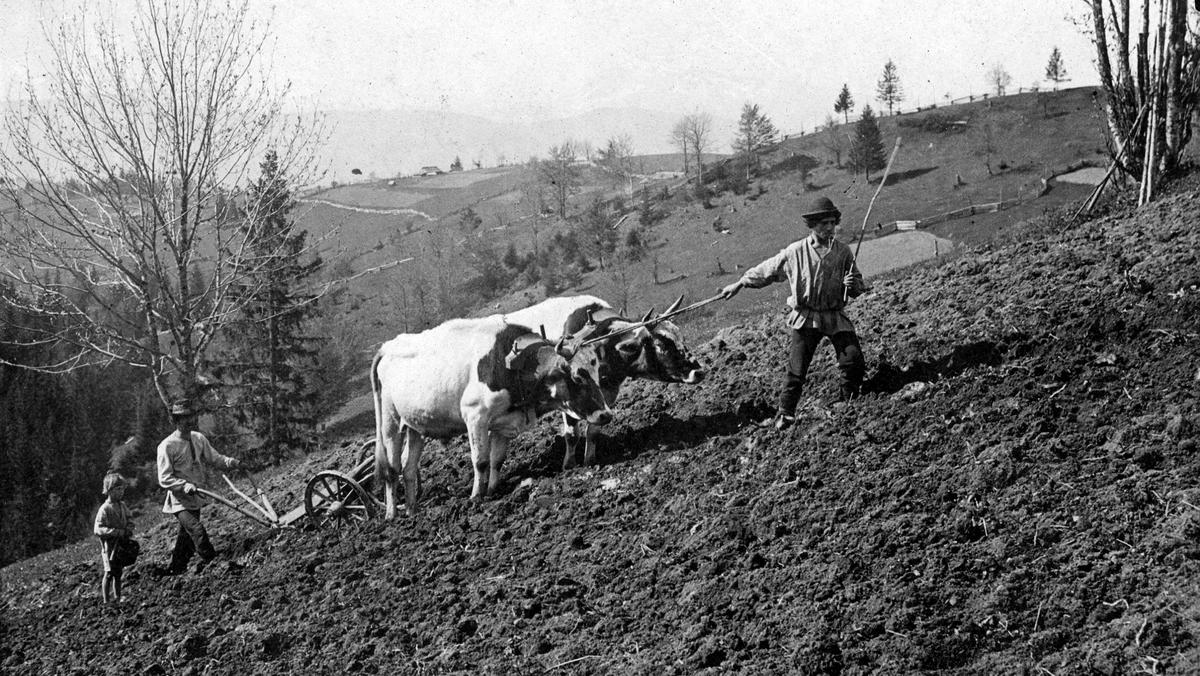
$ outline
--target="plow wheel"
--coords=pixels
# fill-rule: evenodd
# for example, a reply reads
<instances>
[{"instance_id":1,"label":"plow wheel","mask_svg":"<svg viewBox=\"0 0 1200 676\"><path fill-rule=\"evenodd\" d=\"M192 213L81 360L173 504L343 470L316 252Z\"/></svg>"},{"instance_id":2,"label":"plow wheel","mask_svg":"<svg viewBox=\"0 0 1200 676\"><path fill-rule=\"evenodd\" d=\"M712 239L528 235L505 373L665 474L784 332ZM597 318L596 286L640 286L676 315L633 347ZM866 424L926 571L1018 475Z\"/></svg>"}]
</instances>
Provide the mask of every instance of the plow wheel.
<instances>
[{"instance_id":1,"label":"plow wheel","mask_svg":"<svg viewBox=\"0 0 1200 676\"><path fill-rule=\"evenodd\" d=\"M320 471L306 485L304 497L305 511L314 524L322 528L328 527L339 528L362 523L370 519L374 511L374 501L364 488L352 478L338 471Z\"/></svg>"}]
</instances>

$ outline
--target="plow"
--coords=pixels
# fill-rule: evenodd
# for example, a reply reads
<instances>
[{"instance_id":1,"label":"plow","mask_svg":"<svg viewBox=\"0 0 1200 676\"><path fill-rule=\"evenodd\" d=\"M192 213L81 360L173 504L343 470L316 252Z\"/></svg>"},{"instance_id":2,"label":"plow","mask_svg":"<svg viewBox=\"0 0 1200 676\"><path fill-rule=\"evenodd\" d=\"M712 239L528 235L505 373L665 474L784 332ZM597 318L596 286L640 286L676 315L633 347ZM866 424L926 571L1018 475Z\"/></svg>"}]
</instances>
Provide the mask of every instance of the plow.
<instances>
[{"instance_id":1,"label":"plow","mask_svg":"<svg viewBox=\"0 0 1200 676\"><path fill-rule=\"evenodd\" d=\"M329 469L318 472L306 481L301 504L281 515L277 513L273 505L250 473L245 473L256 497L238 488L228 475L222 473L222 478L238 499L234 499L222 493L204 488L198 488L197 492L208 497L227 508L269 529L295 528L301 520L306 519L317 528L343 529L371 520L381 503L371 495L370 487L373 482L373 469L374 459L366 454L366 450L374 441L363 444L360 462L347 472Z\"/></svg>"},{"instance_id":2,"label":"plow","mask_svg":"<svg viewBox=\"0 0 1200 676\"><path fill-rule=\"evenodd\" d=\"M371 488L374 481L374 454L366 452L376 444L373 439L362 444L358 463L347 472L330 469L320 471L308 479L305 485L302 504L281 515L277 512L250 472L245 473L254 493L254 497L237 487L227 474L220 475L237 499L207 488L196 488L199 493L268 529L276 530L296 527L301 520L306 519L316 528L342 529L361 524L371 519L384 505L372 495ZM639 321L617 331L583 341L583 346L694 310L722 299L722 294L682 307L682 295L662 314L655 316L652 309Z\"/></svg>"}]
</instances>

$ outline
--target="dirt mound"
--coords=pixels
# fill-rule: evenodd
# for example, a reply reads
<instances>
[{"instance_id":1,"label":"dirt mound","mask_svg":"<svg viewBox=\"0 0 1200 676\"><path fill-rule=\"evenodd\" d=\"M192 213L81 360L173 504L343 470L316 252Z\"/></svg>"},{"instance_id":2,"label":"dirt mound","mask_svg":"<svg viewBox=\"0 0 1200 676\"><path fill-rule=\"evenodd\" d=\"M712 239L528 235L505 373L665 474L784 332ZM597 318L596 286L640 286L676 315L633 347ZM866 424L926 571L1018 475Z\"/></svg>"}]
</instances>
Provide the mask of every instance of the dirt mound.
<instances>
[{"instance_id":1,"label":"dirt mound","mask_svg":"<svg viewBox=\"0 0 1200 676\"><path fill-rule=\"evenodd\" d=\"M831 350L824 347L815 365L800 424L782 433L752 424L770 415L786 341L779 316L726 328L701 350L712 367L708 380L695 387L637 384L622 395L622 416L600 440L600 467L561 474L561 449L549 420L517 440L502 496L478 507L466 503L471 469L462 442L428 448L422 516L390 523L375 521L354 532L289 532L269 537L223 515L213 522L226 559L203 573L160 581L134 571L122 609L98 605L92 547L58 552L5 569L3 668L14 673L449 673L714 673L740 669L748 673L1191 673L1199 669L1200 475L1195 436L1200 420L1200 266L1199 180L1191 179L1154 206L1055 231L1031 226L1025 240L882 283L853 309L871 370L866 396L848 405L822 406L835 387ZM318 468L354 465L364 434L267 478L267 492L295 494ZM163 520L146 537L146 561L166 560L171 532Z\"/></svg>"}]
</instances>

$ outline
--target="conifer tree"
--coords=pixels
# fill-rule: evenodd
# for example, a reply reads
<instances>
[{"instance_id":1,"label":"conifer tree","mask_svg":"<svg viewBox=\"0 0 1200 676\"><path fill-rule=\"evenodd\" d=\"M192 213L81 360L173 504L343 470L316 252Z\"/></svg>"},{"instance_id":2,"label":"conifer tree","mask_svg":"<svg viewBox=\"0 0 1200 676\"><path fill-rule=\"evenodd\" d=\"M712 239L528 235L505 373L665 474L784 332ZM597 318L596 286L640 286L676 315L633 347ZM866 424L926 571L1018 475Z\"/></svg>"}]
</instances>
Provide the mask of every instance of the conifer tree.
<instances>
[{"instance_id":1,"label":"conifer tree","mask_svg":"<svg viewBox=\"0 0 1200 676\"><path fill-rule=\"evenodd\" d=\"M889 59L885 65L883 73L877 84L877 92L876 99L887 106L889 115L893 115L894 105L904 100L904 96L897 69L893 61Z\"/></svg>"},{"instance_id":2,"label":"conifer tree","mask_svg":"<svg viewBox=\"0 0 1200 676\"><path fill-rule=\"evenodd\" d=\"M854 172L862 171L869 182L869 174L871 170L883 169L886 165L886 152L876 118L870 106L865 106L857 123L849 151L849 165Z\"/></svg>"},{"instance_id":3,"label":"conifer tree","mask_svg":"<svg viewBox=\"0 0 1200 676\"><path fill-rule=\"evenodd\" d=\"M833 109L835 113L843 113L844 117L844 122L848 125L848 113L853 110L855 103L848 89L848 85L844 83L841 91L835 102Z\"/></svg>"},{"instance_id":4,"label":"conifer tree","mask_svg":"<svg viewBox=\"0 0 1200 676\"><path fill-rule=\"evenodd\" d=\"M317 340L306 332L306 324L315 311L315 297L305 290L306 282L322 266L319 258L307 255L306 232L297 229L289 214L296 204L274 151L269 151L261 165L261 177L248 188L255 211L245 213L242 226L252 249L253 270L245 271L259 282L245 286L244 310L229 332L230 348L224 363L214 370L230 388L228 396L238 422L253 432L261 443L257 460L265 462L282 460L290 449L305 449L311 442L318 393L309 378L317 353Z\"/></svg>"},{"instance_id":5,"label":"conifer tree","mask_svg":"<svg viewBox=\"0 0 1200 676\"><path fill-rule=\"evenodd\" d=\"M1061 82L1067 80L1067 72L1063 63L1061 53L1056 45L1050 55L1045 71L1045 75L1046 79L1052 81L1056 91Z\"/></svg>"}]
</instances>

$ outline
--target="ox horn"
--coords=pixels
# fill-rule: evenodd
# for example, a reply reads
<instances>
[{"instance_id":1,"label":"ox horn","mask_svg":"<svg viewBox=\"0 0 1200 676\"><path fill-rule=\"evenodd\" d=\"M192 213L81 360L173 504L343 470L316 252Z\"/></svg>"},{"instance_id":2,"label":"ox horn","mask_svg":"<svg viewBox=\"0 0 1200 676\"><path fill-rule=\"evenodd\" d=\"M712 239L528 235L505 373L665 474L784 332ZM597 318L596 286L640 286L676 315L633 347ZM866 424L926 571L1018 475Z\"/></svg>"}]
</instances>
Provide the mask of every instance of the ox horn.
<instances>
[{"instance_id":1,"label":"ox horn","mask_svg":"<svg viewBox=\"0 0 1200 676\"><path fill-rule=\"evenodd\" d=\"M555 346L555 352L565 359L570 360L574 355L575 351L572 346L567 344L567 336L562 336Z\"/></svg>"},{"instance_id":2,"label":"ox horn","mask_svg":"<svg viewBox=\"0 0 1200 676\"><path fill-rule=\"evenodd\" d=\"M641 318L640 323L648 323L654 313L654 309L652 308L647 311L643 317Z\"/></svg>"},{"instance_id":3,"label":"ox horn","mask_svg":"<svg viewBox=\"0 0 1200 676\"><path fill-rule=\"evenodd\" d=\"M595 308L591 308L587 310L587 325L592 326L596 324L594 317Z\"/></svg>"}]
</instances>

